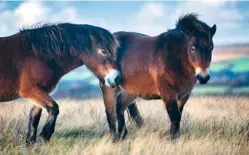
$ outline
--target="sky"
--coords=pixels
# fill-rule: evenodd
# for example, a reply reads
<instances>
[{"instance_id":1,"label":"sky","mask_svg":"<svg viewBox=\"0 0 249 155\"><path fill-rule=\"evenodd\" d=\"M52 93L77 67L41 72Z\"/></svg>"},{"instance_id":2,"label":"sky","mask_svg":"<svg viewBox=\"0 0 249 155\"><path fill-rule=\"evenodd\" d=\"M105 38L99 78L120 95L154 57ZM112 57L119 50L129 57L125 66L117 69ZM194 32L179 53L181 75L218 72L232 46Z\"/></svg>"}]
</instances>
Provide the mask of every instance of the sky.
<instances>
[{"instance_id":1,"label":"sky","mask_svg":"<svg viewBox=\"0 0 249 155\"><path fill-rule=\"evenodd\" d=\"M199 19L205 22L210 26L217 24L217 32L214 38L214 44L219 45L223 45L241 43L249 43L249 2L219 1L210 0L208 1L201 0L199 1L179 1L175 2L169 1L159 1L155 2L149 1L139 1L135 2L129 1L124 2L116 1L111 1L107 2L101 1L87 1L62 2L48 1L3 2L0 2L0 36L2 37L17 33L20 28L30 26L39 23L45 23L50 22L54 23L65 22L69 22L81 24L89 24L102 27L112 32L121 31L130 31L142 33L153 36L157 35L175 27L175 23L180 16L189 13L199 13Z\"/></svg>"}]
</instances>

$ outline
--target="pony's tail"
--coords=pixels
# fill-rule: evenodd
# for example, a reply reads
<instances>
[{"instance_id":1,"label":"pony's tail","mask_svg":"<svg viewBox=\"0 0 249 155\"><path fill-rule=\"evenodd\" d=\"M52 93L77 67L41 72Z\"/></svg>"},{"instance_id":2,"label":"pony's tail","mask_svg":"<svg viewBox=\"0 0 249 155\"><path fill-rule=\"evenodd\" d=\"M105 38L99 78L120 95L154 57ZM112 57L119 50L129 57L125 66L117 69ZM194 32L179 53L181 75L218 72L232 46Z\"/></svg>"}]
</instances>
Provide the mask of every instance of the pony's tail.
<instances>
[{"instance_id":1,"label":"pony's tail","mask_svg":"<svg viewBox=\"0 0 249 155\"><path fill-rule=\"evenodd\" d=\"M142 118L137 106L135 100L133 103L128 106L128 110L127 111L129 119L131 119L133 123L137 125L138 128L141 128L143 126L144 122L143 118Z\"/></svg>"}]
</instances>

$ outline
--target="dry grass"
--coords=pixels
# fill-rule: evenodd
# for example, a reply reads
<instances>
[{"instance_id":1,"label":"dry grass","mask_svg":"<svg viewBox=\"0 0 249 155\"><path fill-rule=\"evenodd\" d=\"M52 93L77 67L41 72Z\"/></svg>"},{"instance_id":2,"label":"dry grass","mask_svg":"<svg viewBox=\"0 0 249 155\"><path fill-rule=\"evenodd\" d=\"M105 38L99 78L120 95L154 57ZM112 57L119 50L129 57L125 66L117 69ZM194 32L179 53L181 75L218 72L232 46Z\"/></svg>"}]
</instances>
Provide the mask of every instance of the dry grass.
<instances>
[{"instance_id":1,"label":"dry grass","mask_svg":"<svg viewBox=\"0 0 249 155\"><path fill-rule=\"evenodd\" d=\"M56 131L49 144L44 144L39 137L37 144L31 148L26 148L24 144L25 140L27 121L26 110L27 105L18 103L22 101L7 103L0 104L0 154L93 154L141 154L145 155L150 154L187 154L191 155L196 154L222 154L226 155L231 154L249 154L249 98L241 97L192 97L188 102L186 106L181 124L181 137L175 141L171 141L168 134L163 134L168 131L169 125L169 121L163 105L160 101L146 101L140 100L138 105L145 120L145 124L143 128L138 130L133 123L127 120L128 130L128 137L124 141L114 144L109 136L102 100L98 99L92 100L78 101L66 99L64 100L59 100L61 112L57 122ZM47 114L44 113L40 125L39 132L44 122Z\"/></svg>"}]
</instances>

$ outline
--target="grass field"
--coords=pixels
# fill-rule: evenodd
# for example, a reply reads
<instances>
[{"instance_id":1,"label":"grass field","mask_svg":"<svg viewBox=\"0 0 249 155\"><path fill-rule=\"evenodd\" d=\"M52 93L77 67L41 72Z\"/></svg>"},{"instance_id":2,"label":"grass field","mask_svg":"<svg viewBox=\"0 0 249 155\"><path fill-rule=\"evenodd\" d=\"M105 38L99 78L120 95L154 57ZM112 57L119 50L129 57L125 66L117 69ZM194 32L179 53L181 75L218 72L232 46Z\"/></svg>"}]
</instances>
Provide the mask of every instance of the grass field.
<instances>
[{"instance_id":1,"label":"grass field","mask_svg":"<svg viewBox=\"0 0 249 155\"><path fill-rule=\"evenodd\" d=\"M169 122L166 112L161 101L148 101L138 100L138 106L145 121L145 123L142 129L137 129L131 121L127 120L128 130L129 132L127 137L124 141L114 144L109 136L102 100L98 99L79 101L67 99L62 100L58 100L60 107L60 113L55 132L49 144L44 144L39 137L38 142L34 147L26 148L24 142L25 142L27 121L27 104L21 104L18 101L0 104L0 154L57 154L123 154L125 155L130 154L134 155L141 154L145 155L152 154L185 154L190 155L211 154L222 154L227 155L232 154L249 155L249 98L243 97L220 97L192 97L188 102L185 108L181 124L181 137L175 141L171 141L168 134ZM40 131L45 121L47 115L44 111L39 128Z\"/></svg>"}]
</instances>

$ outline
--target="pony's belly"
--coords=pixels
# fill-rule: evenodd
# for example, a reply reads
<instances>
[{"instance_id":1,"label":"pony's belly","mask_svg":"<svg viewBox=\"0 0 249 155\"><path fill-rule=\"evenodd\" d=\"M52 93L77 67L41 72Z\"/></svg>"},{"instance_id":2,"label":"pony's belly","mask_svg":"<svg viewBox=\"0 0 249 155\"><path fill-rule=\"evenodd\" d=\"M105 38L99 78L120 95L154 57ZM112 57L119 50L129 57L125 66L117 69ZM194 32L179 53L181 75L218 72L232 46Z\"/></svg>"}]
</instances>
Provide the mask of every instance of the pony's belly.
<instances>
[{"instance_id":1,"label":"pony's belly","mask_svg":"<svg viewBox=\"0 0 249 155\"><path fill-rule=\"evenodd\" d=\"M12 78L8 78L3 75L2 76L0 75L1 76L0 79L0 102L10 101L15 99L19 98L19 93L18 95L19 90L18 83L18 79Z\"/></svg>"},{"instance_id":2,"label":"pony's belly","mask_svg":"<svg viewBox=\"0 0 249 155\"><path fill-rule=\"evenodd\" d=\"M157 95L152 95L148 96L142 96L143 99L148 100L156 100L161 99L161 96Z\"/></svg>"},{"instance_id":3,"label":"pony's belly","mask_svg":"<svg viewBox=\"0 0 249 155\"><path fill-rule=\"evenodd\" d=\"M14 89L7 89L0 86L0 102L4 102L14 100L20 97L18 93L17 88L16 90Z\"/></svg>"},{"instance_id":4,"label":"pony's belly","mask_svg":"<svg viewBox=\"0 0 249 155\"><path fill-rule=\"evenodd\" d=\"M140 97L146 97L150 98L150 96L159 96L159 92L157 87L154 81L151 77L143 76L141 76L137 75L133 77L129 77L129 80L128 78L124 76L123 78L123 82L121 86L122 91L124 91L126 93Z\"/></svg>"},{"instance_id":5,"label":"pony's belly","mask_svg":"<svg viewBox=\"0 0 249 155\"><path fill-rule=\"evenodd\" d=\"M6 95L7 94L3 95L0 95L0 102L5 102L14 100L19 98L21 97L17 94L12 94Z\"/></svg>"}]
</instances>

